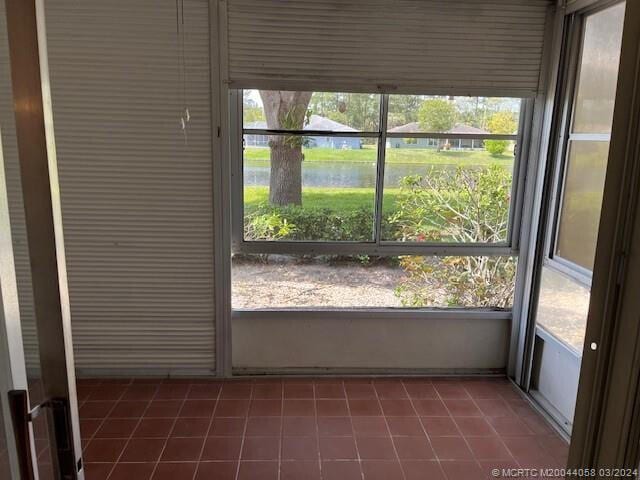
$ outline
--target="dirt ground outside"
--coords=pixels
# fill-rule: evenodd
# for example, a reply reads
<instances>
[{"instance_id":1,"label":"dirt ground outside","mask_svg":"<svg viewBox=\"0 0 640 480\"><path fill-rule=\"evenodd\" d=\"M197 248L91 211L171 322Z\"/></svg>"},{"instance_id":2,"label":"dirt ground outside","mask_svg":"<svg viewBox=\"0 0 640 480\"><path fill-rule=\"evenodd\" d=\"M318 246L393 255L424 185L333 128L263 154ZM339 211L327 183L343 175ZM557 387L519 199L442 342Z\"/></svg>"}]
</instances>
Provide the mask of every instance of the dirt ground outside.
<instances>
[{"instance_id":1,"label":"dirt ground outside","mask_svg":"<svg viewBox=\"0 0 640 480\"><path fill-rule=\"evenodd\" d=\"M361 307L402 307L400 300L394 293L394 289L405 275L401 268L387 265L363 265L355 263L302 263L280 260L271 256L268 263L238 261L234 261L233 272L233 308L324 307L352 308Z\"/></svg>"},{"instance_id":2,"label":"dirt ground outside","mask_svg":"<svg viewBox=\"0 0 640 480\"><path fill-rule=\"evenodd\" d=\"M401 267L384 264L361 264L354 262L338 262L334 263L294 261L272 254L266 262L233 259L233 275L232 304L235 309L326 308L403 307L394 290L406 275ZM588 293L568 287L559 279L547 277L544 282L546 287L542 289L538 316L538 321L553 334L580 352L584 338Z\"/></svg>"}]
</instances>

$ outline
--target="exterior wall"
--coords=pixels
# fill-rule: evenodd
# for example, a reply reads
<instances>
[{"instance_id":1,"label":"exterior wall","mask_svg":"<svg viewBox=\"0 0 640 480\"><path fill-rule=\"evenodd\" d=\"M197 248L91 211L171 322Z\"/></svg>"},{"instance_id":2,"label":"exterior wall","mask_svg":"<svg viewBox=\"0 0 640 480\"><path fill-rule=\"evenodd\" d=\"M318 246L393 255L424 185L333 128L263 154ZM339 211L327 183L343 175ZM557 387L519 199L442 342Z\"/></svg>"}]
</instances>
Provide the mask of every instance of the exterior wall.
<instances>
[{"instance_id":1,"label":"exterior wall","mask_svg":"<svg viewBox=\"0 0 640 480\"><path fill-rule=\"evenodd\" d=\"M390 148L437 148L437 140L425 138L417 138L415 143L407 143L406 138L391 138L387 140ZM458 139L450 139L449 141L451 150L480 150L484 149L484 140Z\"/></svg>"},{"instance_id":2,"label":"exterior wall","mask_svg":"<svg viewBox=\"0 0 640 480\"><path fill-rule=\"evenodd\" d=\"M322 148L345 149L361 149L361 141L359 138L347 137L309 137L309 144L307 148L315 148L313 147Z\"/></svg>"},{"instance_id":3,"label":"exterior wall","mask_svg":"<svg viewBox=\"0 0 640 480\"><path fill-rule=\"evenodd\" d=\"M359 149L362 147L360 138L346 137L307 137L309 140L309 145L305 148L310 148L317 147L321 148L348 149ZM245 146L253 146L268 147L268 136L264 135L245 135L244 140Z\"/></svg>"},{"instance_id":4,"label":"exterior wall","mask_svg":"<svg viewBox=\"0 0 640 480\"><path fill-rule=\"evenodd\" d=\"M506 368L510 323L509 318L428 318L410 317L393 320L372 315L354 319L332 318L327 314L310 315L301 312L299 316L279 315L275 312L233 318L233 366L236 371L251 371L270 370L274 371L332 369L349 372L367 369L383 371L412 370L428 373L474 373L501 372Z\"/></svg>"}]
</instances>

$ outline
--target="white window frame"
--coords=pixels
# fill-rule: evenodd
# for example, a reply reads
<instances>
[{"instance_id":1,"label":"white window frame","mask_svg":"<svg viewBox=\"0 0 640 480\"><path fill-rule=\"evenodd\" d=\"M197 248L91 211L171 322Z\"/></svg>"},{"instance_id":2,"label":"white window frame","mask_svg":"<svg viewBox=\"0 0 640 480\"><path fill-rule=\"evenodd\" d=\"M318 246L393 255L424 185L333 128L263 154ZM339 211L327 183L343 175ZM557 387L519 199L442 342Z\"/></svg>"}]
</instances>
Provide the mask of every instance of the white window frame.
<instances>
[{"instance_id":1,"label":"white window frame","mask_svg":"<svg viewBox=\"0 0 640 480\"><path fill-rule=\"evenodd\" d=\"M229 90L229 99L231 174L231 197L232 253L254 254L357 255L385 256L408 255L443 256L518 256L519 237L525 178L523 147L528 144L530 134L524 126L529 125L533 107L533 99L525 98L521 99L518 133L514 135L500 134L464 134L387 132L388 94L381 94L380 117L377 131L342 132L338 131L315 131L305 130L295 131L260 129L243 129L242 90ZM283 241L245 240L243 232L244 221L243 182L243 134L260 135L284 134L309 136L375 138L378 142L374 218L374 237L372 241ZM485 140L511 140L516 142L507 237L505 242L487 244L479 243L413 242L386 241L381 239L383 188L386 147L386 138L463 138Z\"/></svg>"}]
</instances>

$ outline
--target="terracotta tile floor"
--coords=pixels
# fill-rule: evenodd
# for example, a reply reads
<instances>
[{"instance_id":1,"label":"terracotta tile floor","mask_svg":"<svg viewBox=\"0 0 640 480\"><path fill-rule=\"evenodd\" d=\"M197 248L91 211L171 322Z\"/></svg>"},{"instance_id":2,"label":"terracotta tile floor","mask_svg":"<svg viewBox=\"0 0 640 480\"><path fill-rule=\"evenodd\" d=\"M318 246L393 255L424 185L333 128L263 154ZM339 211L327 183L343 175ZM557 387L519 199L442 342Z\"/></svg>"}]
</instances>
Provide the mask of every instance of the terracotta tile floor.
<instances>
[{"instance_id":1,"label":"terracotta tile floor","mask_svg":"<svg viewBox=\"0 0 640 480\"><path fill-rule=\"evenodd\" d=\"M464 480L489 479L491 468L562 467L566 458L568 447L504 378L327 378L261 379L223 381L187 379L171 380L128 379L78 380L78 391L87 480L169 480Z\"/></svg>"}]
</instances>

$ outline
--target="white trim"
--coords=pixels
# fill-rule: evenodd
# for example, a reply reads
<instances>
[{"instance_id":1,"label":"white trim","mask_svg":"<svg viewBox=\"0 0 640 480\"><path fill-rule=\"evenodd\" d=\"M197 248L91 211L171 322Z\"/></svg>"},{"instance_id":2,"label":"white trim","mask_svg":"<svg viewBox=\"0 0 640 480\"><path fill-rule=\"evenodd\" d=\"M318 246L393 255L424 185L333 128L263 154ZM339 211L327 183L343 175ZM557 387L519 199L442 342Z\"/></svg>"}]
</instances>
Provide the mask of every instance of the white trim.
<instances>
[{"instance_id":1,"label":"white trim","mask_svg":"<svg viewBox=\"0 0 640 480\"><path fill-rule=\"evenodd\" d=\"M327 130L294 130L242 128L243 135L302 136L344 137L367 138L380 138L383 131L387 138L426 138L441 139L500 140L509 140L518 141L519 134L480 134L464 133L410 132L389 132L383 126L379 132L365 131L359 131L355 132L351 131ZM380 97L389 99L386 94Z\"/></svg>"},{"instance_id":2,"label":"white trim","mask_svg":"<svg viewBox=\"0 0 640 480\"><path fill-rule=\"evenodd\" d=\"M466 368L349 368L317 367L313 368L305 367L283 367L279 368L269 367L237 367L233 369L234 375L241 378L262 377L266 375L274 375L305 378L309 376L327 378L338 377L342 379L347 378L357 379L362 376L378 378L397 377L397 376L421 378L427 376L450 377L450 378L474 376L474 378L483 377L504 378L504 369Z\"/></svg>"},{"instance_id":3,"label":"white trim","mask_svg":"<svg viewBox=\"0 0 640 480\"><path fill-rule=\"evenodd\" d=\"M214 249L214 291L216 375L220 377L230 376L232 360L231 353L231 237L231 219L228 213L230 191L229 152L228 92L224 82L227 69L226 44L227 35L225 29L226 21L219 21L226 17L226 2L217 0L209 0L209 9L211 32L210 48L211 60L211 71L212 127L214 131L212 138L213 147L212 152L213 175ZM217 66L219 71L213 71Z\"/></svg>"},{"instance_id":4,"label":"white trim","mask_svg":"<svg viewBox=\"0 0 640 480\"><path fill-rule=\"evenodd\" d=\"M403 255L465 256L517 256L518 251L505 244L480 244L476 243L462 244L441 243L443 244L408 242L382 242L378 244L371 242L302 241L256 241L242 241L234 244L234 253L261 254L298 254L315 255L332 254L390 256Z\"/></svg>"},{"instance_id":5,"label":"white trim","mask_svg":"<svg viewBox=\"0 0 640 480\"><path fill-rule=\"evenodd\" d=\"M544 191L548 159L556 143L552 140L557 106L555 95L559 85L558 66L562 57L562 51L564 35L564 11L559 8L550 10L548 17L543 67L540 79L540 93L534 102L534 117L531 137L534 141L528 156L526 191L522 217L523 221L520 233L520 254L514 302L514 319L509 368L509 375L513 377L516 383L526 390L528 387L531 362L531 353L535 332L535 298L537 298L537 285L535 279L536 267L541 249L539 231L546 215L542 213L546 195Z\"/></svg>"},{"instance_id":6,"label":"white trim","mask_svg":"<svg viewBox=\"0 0 640 480\"><path fill-rule=\"evenodd\" d=\"M342 308L338 309L332 308L323 309L319 308L300 308L298 309L254 309L250 310L236 309L232 312L232 319L288 319L304 318L305 320L314 319L342 319L346 320L357 319L388 319L392 320L413 319L417 317L424 319L466 320L471 319L512 319L512 312L506 309L460 308L376 308L354 309Z\"/></svg>"}]
</instances>

